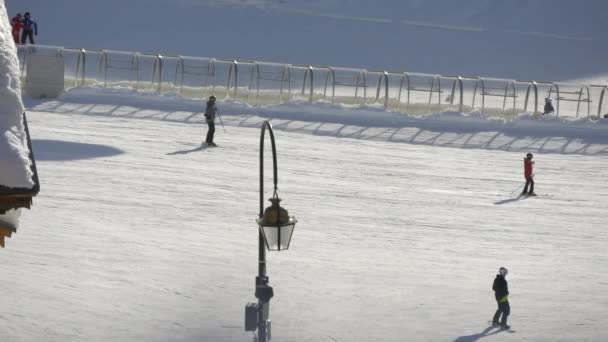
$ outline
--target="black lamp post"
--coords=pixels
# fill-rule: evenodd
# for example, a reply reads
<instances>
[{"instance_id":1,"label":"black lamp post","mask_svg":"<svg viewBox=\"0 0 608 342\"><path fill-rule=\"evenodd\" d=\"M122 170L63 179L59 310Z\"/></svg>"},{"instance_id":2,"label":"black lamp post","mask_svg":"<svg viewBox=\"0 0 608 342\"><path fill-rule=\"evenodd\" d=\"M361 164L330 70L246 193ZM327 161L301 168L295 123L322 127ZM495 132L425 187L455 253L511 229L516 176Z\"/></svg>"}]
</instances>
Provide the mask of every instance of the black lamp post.
<instances>
[{"instance_id":1,"label":"black lamp post","mask_svg":"<svg viewBox=\"0 0 608 342\"><path fill-rule=\"evenodd\" d=\"M257 221L259 228L259 258L258 275L256 279L256 288L255 295L259 303L251 303L246 306L245 317L245 331L258 331L257 342L266 342L270 340L269 301L274 295L272 286L268 285L269 279L266 274L266 249L279 251L288 249L293 231L297 220L293 217L288 216L288 211L279 205L280 199L277 192L277 164L276 147L273 130L269 121L264 121L261 131L260 142L260 153L259 157L260 165L260 203L260 209ZM273 160L273 177L274 187L273 196L269 199L272 205L264 210L263 206L264 198L264 188L263 183L264 167L263 163L264 149L264 137L266 129L268 129L271 141Z\"/></svg>"}]
</instances>

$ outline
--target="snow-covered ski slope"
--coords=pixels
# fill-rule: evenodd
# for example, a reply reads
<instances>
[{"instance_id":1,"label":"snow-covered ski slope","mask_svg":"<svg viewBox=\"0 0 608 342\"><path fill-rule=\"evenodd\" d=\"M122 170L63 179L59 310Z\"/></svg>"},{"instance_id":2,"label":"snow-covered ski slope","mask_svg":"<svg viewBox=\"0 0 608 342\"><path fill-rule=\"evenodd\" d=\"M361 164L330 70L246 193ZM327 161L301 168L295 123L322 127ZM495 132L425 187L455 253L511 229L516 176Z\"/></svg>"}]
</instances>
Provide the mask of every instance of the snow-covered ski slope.
<instances>
[{"instance_id":1,"label":"snow-covered ski slope","mask_svg":"<svg viewBox=\"0 0 608 342\"><path fill-rule=\"evenodd\" d=\"M251 334L243 331L244 305L254 299L254 278L257 272L258 159L260 126L263 119L273 118L278 150L279 192L287 209L299 219L289 251L269 254L268 274L276 293L270 304L274 341L605 341L608 334L608 304L607 199L608 135L602 123L562 123L524 117L506 124L450 113L428 118L386 118L371 126L365 118L392 114L380 111L294 104L258 109L227 102L218 103L227 133L218 124L216 138L219 149L197 150L206 130L202 117L203 104L124 91L77 88L57 100L37 101L26 99L42 187L33 210L23 213L21 228L0 254L4 295L0 297L0 330L5 341L251 341ZM490 285L499 266L509 267L512 333L486 329L496 306ZM515 199L523 184L522 156L534 152L538 198Z\"/></svg>"},{"instance_id":2,"label":"snow-covered ski slope","mask_svg":"<svg viewBox=\"0 0 608 342\"><path fill-rule=\"evenodd\" d=\"M608 268L606 247L608 138L605 121L569 120L523 116L508 122L449 112L418 118L373 108L294 103L272 107L254 108L230 102L219 103L227 133L217 126L217 149L197 150L205 132L200 103L117 90L74 89L56 101L26 101L42 187L33 209L22 214L21 227L0 253L4 294L0 298L0 341L251 341L251 334L243 331L244 305L254 299L254 278L257 272L258 142L261 120L273 118L279 153L279 192L287 209L299 219L290 250L268 255L270 283L275 289L270 312L274 341L604 341L608 338ZM397 0L391 1L339 0L104 0L5 0L10 14L30 11L39 24L38 44L117 50L387 70L555 81L582 80L606 85L608 49L604 14L608 9L605 0L573 1L533 0ZM513 334L486 329L496 307L490 285L499 266L509 267ZM538 198L515 199L523 184L522 155L535 152Z\"/></svg>"}]
</instances>

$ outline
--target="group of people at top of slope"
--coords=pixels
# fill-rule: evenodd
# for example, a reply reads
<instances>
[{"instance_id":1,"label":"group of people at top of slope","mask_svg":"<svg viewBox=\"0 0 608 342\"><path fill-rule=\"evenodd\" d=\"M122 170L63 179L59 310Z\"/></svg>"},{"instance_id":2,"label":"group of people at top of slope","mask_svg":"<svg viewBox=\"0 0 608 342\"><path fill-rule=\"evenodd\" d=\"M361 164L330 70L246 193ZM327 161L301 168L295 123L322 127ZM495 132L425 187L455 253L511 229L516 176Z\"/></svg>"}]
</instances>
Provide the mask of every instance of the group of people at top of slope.
<instances>
[{"instance_id":1,"label":"group of people at top of slope","mask_svg":"<svg viewBox=\"0 0 608 342\"><path fill-rule=\"evenodd\" d=\"M33 36L37 35L38 28L36 23L31 17L30 12L25 12L23 19L20 13L17 13L11 20L12 33L13 39L16 45L25 44L28 39L30 44L34 44Z\"/></svg>"}]
</instances>

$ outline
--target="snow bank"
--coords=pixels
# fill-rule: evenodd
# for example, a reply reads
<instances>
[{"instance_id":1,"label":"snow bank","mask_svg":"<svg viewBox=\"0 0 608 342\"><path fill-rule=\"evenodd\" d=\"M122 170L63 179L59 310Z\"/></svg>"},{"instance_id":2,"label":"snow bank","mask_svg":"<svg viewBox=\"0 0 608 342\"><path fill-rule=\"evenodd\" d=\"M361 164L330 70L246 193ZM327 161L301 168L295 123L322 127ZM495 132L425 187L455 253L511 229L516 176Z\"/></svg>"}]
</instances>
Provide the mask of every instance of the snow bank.
<instances>
[{"instance_id":1,"label":"snow bank","mask_svg":"<svg viewBox=\"0 0 608 342\"><path fill-rule=\"evenodd\" d=\"M284 104L256 107L228 99L218 101L221 116L246 115L296 121L340 124L349 126L399 128L412 127L439 132L467 133L474 132L502 132L509 135L537 137L554 137L583 138L602 143L608 141L608 120L594 120L586 118L557 117L552 115L540 116L527 113L522 113L511 119L485 117L478 112L464 113L453 111L420 116L385 110L381 105L356 105L334 104L327 101L317 101L313 103L306 101L293 101ZM130 117L161 118L168 121L177 121L202 122L202 116L191 115L204 111L203 101L189 100L166 94L161 96L149 93L135 93L128 89L107 89L90 86L86 87L73 88L56 100L50 101L32 101L29 106L36 111L53 111L55 107L62 111L68 110L72 113L91 114L107 115L104 106L115 108L112 115L119 116L126 115ZM69 104L80 104L73 107Z\"/></svg>"},{"instance_id":2,"label":"snow bank","mask_svg":"<svg viewBox=\"0 0 608 342\"><path fill-rule=\"evenodd\" d=\"M0 0L0 134L0 185L11 187L32 187L33 183L31 179L32 173L29 167L29 152L26 142L26 138L22 121L22 115L24 108L21 98L19 71L19 64L9 22L4 0Z\"/></svg>"}]
</instances>

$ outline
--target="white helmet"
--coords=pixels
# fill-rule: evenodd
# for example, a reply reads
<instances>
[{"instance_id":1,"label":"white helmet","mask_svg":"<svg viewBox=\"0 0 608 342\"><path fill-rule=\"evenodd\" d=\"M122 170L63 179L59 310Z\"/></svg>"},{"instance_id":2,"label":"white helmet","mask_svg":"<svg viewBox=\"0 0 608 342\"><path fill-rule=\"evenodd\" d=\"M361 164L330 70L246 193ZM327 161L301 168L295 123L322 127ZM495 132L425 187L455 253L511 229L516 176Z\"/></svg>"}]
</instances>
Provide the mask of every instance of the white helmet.
<instances>
[{"instance_id":1,"label":"white helmet","mask_svg":"<svg viewBox=\"0 0 608 342\"><path fill-rule=\"evenodd\" d=\"M551 97L547 97L546 99L545 97L545 102L548 103L552 103L552 98Z\"/></svg>"},{"instance_id":2,"label":"white helmet","mask_svg":"<svg viewBox=\"0 0 608 342\"><path fill-rule=\"evenodd\" d=\"M503 276L503 278L504 276L505 278L508 273L508 269L504 267L500 267L499 270L499 274Z\"/></svg>"}]
</instances>

